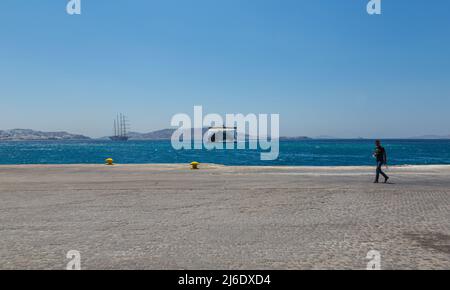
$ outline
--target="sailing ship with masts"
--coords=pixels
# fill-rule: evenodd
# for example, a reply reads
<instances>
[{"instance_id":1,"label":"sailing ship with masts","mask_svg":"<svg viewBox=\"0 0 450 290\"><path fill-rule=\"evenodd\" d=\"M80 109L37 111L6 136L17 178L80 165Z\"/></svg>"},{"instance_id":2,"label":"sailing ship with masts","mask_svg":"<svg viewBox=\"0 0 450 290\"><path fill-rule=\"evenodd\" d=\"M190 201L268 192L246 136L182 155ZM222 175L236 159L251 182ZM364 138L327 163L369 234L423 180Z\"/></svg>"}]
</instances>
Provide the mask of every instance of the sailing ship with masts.
<instances>
[{"instance_id":1,"label":"sailing ship with masts","mask_svg":"<svg viewBox=\"0 0 450 290\"><path fill-rule=\"evenodd\" d=\"M127 120L126 116L120 113L114 121L114 136L110 136L110 140L115 141L127 141L129 138L127 134L128 126Z\"/></svg>"}]
</instances>

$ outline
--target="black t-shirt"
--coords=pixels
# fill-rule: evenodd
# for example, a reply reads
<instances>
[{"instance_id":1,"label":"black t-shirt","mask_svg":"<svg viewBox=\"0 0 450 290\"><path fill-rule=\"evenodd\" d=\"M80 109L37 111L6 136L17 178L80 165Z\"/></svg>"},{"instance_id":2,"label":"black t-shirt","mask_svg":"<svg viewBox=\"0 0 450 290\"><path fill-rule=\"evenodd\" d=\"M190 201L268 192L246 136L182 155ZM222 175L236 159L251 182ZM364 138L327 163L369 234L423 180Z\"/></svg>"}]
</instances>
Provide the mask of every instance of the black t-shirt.
<instances>
[{"instance_id":1,"label":"black t-shirt","mask_svg":"<svg viewBox=\"0 0 450 290\"><path fill-rule=\"evenodd\" d=\"M385 160L386 152L384 148L385 147L380 146L378 147L376 147L375 152L375 156L377 161L379 161L384 162Z\"/></svg>"}]
</instances>

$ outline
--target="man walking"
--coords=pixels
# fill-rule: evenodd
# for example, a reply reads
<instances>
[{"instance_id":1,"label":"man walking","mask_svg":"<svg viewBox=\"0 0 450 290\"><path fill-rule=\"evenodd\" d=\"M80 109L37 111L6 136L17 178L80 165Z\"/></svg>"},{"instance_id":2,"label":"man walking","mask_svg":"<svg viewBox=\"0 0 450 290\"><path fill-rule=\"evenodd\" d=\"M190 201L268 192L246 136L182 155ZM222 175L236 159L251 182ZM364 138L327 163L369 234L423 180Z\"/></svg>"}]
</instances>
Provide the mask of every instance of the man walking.
<instances>
[{"instance_id":1,"label":"man walking","mask_svg":"<svg viewBox=\"0 0 450 290\"><path fill-rule=\"evenodd\" d=\"M374 182L375 183L379 183L379 179L380 173L385 179L384 184L385 182L386 184L389 179L389 177L382 171L382 167L383 165L387 165L387 154L385 148L381 146L381 141L377 139L375 143L376 145L375 151L373 155L376 159L377 163L376 174L376 178Z\"/></svg>"}]
</instances>

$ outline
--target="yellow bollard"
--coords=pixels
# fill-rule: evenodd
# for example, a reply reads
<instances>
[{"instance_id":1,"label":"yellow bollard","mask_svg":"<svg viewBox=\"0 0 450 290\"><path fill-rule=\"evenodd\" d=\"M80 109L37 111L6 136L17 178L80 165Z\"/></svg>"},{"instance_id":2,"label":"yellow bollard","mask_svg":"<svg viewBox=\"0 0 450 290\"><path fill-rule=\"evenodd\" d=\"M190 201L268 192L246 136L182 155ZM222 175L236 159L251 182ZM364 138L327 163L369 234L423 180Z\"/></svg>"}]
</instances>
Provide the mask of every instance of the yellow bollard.
<instances>
[{"instance_id":1,"label":"yellow bollard","mask_svg":"<svg viewBox=\"0 0 450 290\"><path fill-rule=\"evenodd\" d=\"M113 159L112 158L108 158L105 160L107 166L108 165L115 165L113 163Z\"/></svg>"},{"instance_id":2,"label":"yellow bollard","mask_svg":"<svg viewBox=\"0 0 450 290\"><path fill-rule=\"evenodd\" d=\"M191 165L193 170L195 170L199 169L198 166L200 163L198 162L192 162Z\"/></svg>"}]
</instances>

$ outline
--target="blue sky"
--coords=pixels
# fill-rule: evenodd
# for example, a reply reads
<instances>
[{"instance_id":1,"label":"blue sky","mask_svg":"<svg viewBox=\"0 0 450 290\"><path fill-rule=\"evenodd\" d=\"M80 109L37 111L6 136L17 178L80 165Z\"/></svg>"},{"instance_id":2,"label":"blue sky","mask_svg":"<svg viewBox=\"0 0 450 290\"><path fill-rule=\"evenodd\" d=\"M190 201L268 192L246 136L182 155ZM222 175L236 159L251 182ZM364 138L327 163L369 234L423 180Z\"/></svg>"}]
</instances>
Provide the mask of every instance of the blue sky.
<instances>
[{"instance_id":1,"label":"blue sky","mask_svg":"<svg viewBox=\"0 0 450 290\"><path fill-rule=\"evenodd\" d=\"M82 16L68 16L65 11L67 0L1 0L0 7L0 129L27 128L42 130L62 130L94 136L103 136L111 133L114 115L121 111L130 117L133 131L149 131L169 127L172 115L180 112L192 114L193 105L203 105L205 113L280 113L281 135L329 135L341 137L407 137L426 134L450 134L450 0L382 0L382 16L369 16L365 9L368 0L119 0L82 0Z\"/></svg>"}]
</instances>

